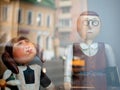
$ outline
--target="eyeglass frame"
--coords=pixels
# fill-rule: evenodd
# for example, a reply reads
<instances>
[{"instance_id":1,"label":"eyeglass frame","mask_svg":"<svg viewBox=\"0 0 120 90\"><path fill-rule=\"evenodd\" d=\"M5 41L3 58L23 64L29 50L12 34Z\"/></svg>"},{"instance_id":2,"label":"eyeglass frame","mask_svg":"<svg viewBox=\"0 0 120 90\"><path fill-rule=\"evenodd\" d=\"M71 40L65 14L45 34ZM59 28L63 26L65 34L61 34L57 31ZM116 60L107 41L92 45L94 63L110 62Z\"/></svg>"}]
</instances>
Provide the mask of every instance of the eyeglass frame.
<instances>
[{"instance_id":1,"label":"eyeglass frame","mask_svg":"<svg viewBox=\"0 0 120 90\"><path fill-rule=\"evenodd\" d=\"M86 19L88 20L84 20L82 21L83 25L87 26L91 26L90 25L91 22L92 24L91 25L97 27L100 23L100 21L96 19ZM95 25L95 23L97 20L97 25ZM88 22L85 22L86 21Z\"/></svg>"}]
</instances>

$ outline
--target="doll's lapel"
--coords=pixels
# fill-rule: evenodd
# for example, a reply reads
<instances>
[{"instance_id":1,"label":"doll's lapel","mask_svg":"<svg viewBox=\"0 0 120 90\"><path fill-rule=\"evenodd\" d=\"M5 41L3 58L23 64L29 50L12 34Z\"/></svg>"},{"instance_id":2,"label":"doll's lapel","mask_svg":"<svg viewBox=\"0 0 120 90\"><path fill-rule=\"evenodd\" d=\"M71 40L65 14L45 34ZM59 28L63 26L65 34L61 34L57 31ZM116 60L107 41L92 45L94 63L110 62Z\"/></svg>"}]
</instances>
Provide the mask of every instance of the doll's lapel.
<instances>
[{"instance_id":1,"label":"doll's lapel","mask_svg":"<svg viewBox=\"0 0 120 90\"><path fill-rule=\"evenodd\" d=\"M33 70L28 66L27 65L27 69L23 71L25 80L26 85L27 84L31 84L35 83L35 79L34 70Z\"/></svg>"}]
</instances>

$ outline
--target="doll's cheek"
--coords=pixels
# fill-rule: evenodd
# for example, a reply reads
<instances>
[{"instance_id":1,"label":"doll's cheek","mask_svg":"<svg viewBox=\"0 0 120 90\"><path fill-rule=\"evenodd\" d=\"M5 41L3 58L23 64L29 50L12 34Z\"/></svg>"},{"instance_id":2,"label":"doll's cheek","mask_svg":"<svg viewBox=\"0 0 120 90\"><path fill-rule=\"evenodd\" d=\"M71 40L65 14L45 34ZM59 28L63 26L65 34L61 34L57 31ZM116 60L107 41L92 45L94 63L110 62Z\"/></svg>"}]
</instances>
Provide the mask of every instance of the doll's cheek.
<instances>
[{"instance_id":1,"label":"doll's cheek","mask_svg":"<svg viewBox=\"0 0 120 90\"><path fill-rule=\"evenodd\" d=\"M15 59L15 60L19 59L25 56L25 54L24 53L19 51L19 52L13 54L13 55Z\"/></svg>"},{"instance_id":2,"label":"doll's cheek","mask_svg":"<svg viewBox=\"0 0 120 90\"><path fill-rule=\"evenodd\" d=\"M23 48L15 48L13 51L13 57L16 58L20 58L25 56L25 52Z\"/></svg>"}]
</instances>

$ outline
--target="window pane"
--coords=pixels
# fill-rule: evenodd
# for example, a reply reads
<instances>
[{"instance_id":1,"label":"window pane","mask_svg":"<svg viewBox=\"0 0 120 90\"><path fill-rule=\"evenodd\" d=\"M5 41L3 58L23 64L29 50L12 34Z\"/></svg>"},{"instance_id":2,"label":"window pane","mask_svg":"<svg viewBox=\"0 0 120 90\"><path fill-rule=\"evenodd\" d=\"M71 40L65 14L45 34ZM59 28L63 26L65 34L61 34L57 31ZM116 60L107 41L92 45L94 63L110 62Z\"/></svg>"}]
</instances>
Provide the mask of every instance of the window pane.
<instances>
[{"instance_id":1,"label":"window pane","mask_svg":"<svg viewBox=\"0 0 120 90\"><path fill-rule=\"evenodd\" d=\"M19 9L18 14L18 23L20 24L22 21L22 9Z\"/></svg>"},{"instance_id":2,"label":"window pane","mask_svg":"<svg viewBox=\"0 0 120 90\"><path fill-rule=\"evenodd\" d=\"M70 7L63 7L61 8L62 12L63 13L70 13Z\"/></svg>"},{"instance_id":3,"label":"window pane","mask_svg":"<svg viewBox=\"0 0 120 90\"><path fill-rule=\"evenodd\" d=\"M50 16L47 16L47 27L51 26L50 25Z\"/></svg>"},{"instance_id":4,"label":"window pane","mask_svg":"<svg viewBox=\"0 0 120 90\"><path fill-rule=\"evenodd\" d=\"M28 20L27 24L29 25L32 24L32 12L30 10L28 13L28 16L27 19L28 17L27 22Z\"/></svg>"},{"instance_id":5,"label":"window pane","mask_svg":"<svg viewBox=\"0 0 120 90\"><path fill-rule=\"evenodd\" d=\"M38 14L37 21L37 25L40 26L41 26L42 22L42 15L40 14Z\"/></svg>"},{"instance_id":6,"label":"window pane","mask_svg":"<svg viewBox=\"0 0 120 90\"><path fill-rule=\"evenodd\" d=\"M60 27L71 27L71 19L62 19L58 22L60 23Z\"/></svg>"},{"instance_id":7,"label":"window pane","mask_svg":"<svg viewBox=\"0 0 120 90\"><path fill-rule=\"evenodd\" d=\"M4 6L2 10L2 15L3 21L7 21L8 8L7 6Z\"/></svg>"}]
</instances>

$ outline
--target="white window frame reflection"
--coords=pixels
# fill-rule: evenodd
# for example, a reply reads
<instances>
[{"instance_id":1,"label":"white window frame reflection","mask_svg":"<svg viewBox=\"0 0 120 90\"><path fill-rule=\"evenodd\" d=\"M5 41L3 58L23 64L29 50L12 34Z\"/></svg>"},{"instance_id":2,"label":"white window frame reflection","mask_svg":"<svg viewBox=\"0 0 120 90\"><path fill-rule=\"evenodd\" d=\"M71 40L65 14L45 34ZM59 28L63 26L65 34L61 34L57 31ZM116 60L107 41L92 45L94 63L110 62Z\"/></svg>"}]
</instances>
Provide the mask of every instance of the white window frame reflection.
<instances>
[{"instance_id":1,"label":"white window frame reflection","mask_svg":"<svg viewBox=\"0 0 120 90\"><path fill-rule=\"evenodd\" d=\"M52 39L49 35L46 39L46 49L48 50L52 49Z\"/></svg>"},{"instance_id":2,"label":"white window frame reflection","mask_svg":"<svg viewBox=\"0 0 120 90\"><path fill-rule=\"evenodd\" d=\"M52 23L52 15L48 14L47 16L46 14L46 25L47 27L51 27Z\"/></svg>"},{"instance_id":3,"label":"white window frame reflection","mask_svg":"<svg viewBox=\"0 0 120 90\"><path fill-rule=\"evenodd\" d=\"M38 45L41 47L39 48L43 48L43 41L44 41L42 36L40 35L38 35L37 39Z\"/></svg>"},{"instance_id":4,"label":"white window frame reflection","mask_svg":"<svg viewBox=\"0 0 120 90\"><path fill-rule=\"evenodd\" d=\"M37 26L42 26L42 13L38 13L37 18Z\"/></svg>"}]
</instances>

